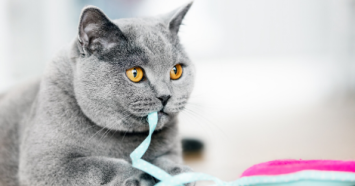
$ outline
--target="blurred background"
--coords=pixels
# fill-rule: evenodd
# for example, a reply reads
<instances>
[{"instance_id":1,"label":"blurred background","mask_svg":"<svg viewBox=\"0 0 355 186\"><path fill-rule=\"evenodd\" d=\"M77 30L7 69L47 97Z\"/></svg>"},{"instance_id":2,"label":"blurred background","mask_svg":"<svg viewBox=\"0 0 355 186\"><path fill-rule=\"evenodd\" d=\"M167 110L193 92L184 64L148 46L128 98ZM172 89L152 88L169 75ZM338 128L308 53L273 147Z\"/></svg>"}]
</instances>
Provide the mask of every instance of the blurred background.
<instances>
[{"instance_id":1,"label":"blurred background","mask_svg":"<svg viewBox=\"0 0 355 186\"><path fill-rule=\"evenodd\" d=\"M196 88L186 109L180 116L182 136L201 139L205 144L203 154L186 157L186 163L197 171L208 173L227 181L235 180L247 168L254 164L275 159L326 159L355 160L355 23L355 0L196 0L186 17L179 33L186 50L197 67ZM68 44L77 35L77 25L81 9L86 5L94 5L100 7L111 19L140 16L152 16L168 12L188 2L184 0L60 0L1 0L0 8L0 93L13 85L41 75L46 65L60 48Z\"/></svg>"}]
</instances>

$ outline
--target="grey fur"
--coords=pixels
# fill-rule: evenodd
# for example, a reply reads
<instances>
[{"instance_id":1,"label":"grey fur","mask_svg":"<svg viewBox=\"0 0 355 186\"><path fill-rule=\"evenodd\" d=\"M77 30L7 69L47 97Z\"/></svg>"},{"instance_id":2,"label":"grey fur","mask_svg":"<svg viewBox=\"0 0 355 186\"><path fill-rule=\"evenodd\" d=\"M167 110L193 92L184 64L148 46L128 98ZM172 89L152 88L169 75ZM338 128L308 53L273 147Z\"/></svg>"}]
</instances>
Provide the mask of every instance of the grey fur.
<instances>
[{"instance_id":1,"label":"grey fur","mask_svg":"<svg viewBox=\"0 0 355 186\"><path fill-rule=\"evenodd\" d=\"M79 27L79 36L48 65L44 75L41 79L11 90L0 100L0 185L12 186L70 185L152 185L156 182L151 176L131 167L129 155L143 140L147 136L148 126L146 119L147 114L154 111L164 111L159 116L159 121L150 147L143 158L172 174L190 171L188 167L182 165L180 142L177 135L177 115L183 109L192 90L194 78L194 67L179 43L177 32L182 19L191 5L189 4L172 13L158 17L109 20L98 8L88 7L83 10ZM136 66L142 67L146 75L146 79L138 83L131 82L125 75L125 70ZM184 72L179 80L171 80L168 73L175 64L182 64ZM164 107L160 97L170 98Z\"/></svg>"}]
</instances>

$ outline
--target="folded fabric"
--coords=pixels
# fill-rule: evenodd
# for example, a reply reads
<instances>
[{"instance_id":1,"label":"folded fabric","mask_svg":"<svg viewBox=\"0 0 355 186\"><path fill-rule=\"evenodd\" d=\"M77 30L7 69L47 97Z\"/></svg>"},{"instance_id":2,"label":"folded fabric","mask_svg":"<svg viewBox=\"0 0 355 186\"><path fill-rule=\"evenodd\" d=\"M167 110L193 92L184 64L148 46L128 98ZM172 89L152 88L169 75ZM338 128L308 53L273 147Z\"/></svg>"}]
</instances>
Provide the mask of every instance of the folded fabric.
<instances>
[{"instance_id":1,"label":"folded fabric","mask_svg":"<svg viewBox=\"0 0 355 186\"><path fill-rule=\"evenodd\" d=\"M322 160L276 160L255 165L249 168L243 172L239 182L240 185L262 185L266 184L269 186L308 186L355 186L355 161Z\"/></svg>"}]
</instances>

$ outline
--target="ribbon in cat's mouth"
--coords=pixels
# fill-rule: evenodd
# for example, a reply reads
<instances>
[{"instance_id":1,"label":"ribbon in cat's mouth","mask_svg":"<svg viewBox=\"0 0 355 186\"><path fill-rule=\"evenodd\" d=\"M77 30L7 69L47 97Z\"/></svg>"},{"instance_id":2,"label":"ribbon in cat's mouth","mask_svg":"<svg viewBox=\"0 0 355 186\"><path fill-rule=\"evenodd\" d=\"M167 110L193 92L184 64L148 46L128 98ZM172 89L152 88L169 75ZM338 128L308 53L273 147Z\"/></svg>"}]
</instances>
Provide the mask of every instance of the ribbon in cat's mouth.
<instances>
[{"instance_id":1,"label":"ribbon in cat's mouth","mask_svg":"<svg viewBox=\"0 0 355 186\"><path fill-rule=\"evenodd\" d=\"M162 110L164 109L159 110L161 111L151 113L149 114L145 117L146 120L150 125L149 120L149 115L153 115L151 114L155 113L157 114L157 120L158 120L163 116L167 116L169 115Z\"/></svg>"}]
</instances>

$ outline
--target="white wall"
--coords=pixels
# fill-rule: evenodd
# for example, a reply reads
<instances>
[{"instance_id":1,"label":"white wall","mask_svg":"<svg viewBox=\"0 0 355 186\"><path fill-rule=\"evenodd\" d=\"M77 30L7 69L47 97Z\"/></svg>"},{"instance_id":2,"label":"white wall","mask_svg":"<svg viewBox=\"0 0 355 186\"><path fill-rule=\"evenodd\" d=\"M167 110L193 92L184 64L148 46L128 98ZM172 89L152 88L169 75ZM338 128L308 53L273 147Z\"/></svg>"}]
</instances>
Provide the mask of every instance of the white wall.
<instances>
[{"instance_id":1,"label":"white wall","mask_svg":"<svg viewBox=\"0 0 355 186\"><path fill-rule=\"evenodd\" d=\"M6 5L6 1L0 1L0 25L2 25L1 29L0 30L0 77L0 92L7 88L12 82L11 79L9 71L9 64L8 47L9 39L8 22Z\"/></svg>"},{"instance_id":2,"label":"white wall","mask_svg":"<svg viewBox=\"0 0 355 186\"><path fill-rule=\"evenodd\" d=\"M275 56L313 56L326 55L333 50L341 50L345 41L340 37L347 37L350 28L349 15L351 8L350 4L352 0L239 0L196 0L192 9L186 17L184 29L181 35L188 44L186 46L192 55L200 58L241 57L253 57L258 56L262 57ZM189 1L146 0L141 7L141 14L147 15L153 15L159 13L163 13Z\"/></svg>"},{"instance_id":3,"label":"white wall","mask_svg":"<svg viewBox=\"0 0 355 186\"><path fill-rule=\"evenodd\" d=\"M354 85L354 58L355 50L353 46L354 36L354 0L214 0L196 0L185 20L180 32L182 41L191 57L198 64L210 63L218 65L223 61L240 64L254 62L261 63L268 63L274 59L279 62L281 66L286 64L295 65L301 65L303 60L319 68L310 68L327 79L320 79L318 83L328 82L329 92L323 94L345 95ZM87 2L95 3L109 13L111 18L135 15L155 15L167 12L190 1L188 0L177 1L171 0L142 0L126 6L123 0L90 1L18 0L3 0L1 4L1 25L8 25L0 28L2 40L1 45L0 80L0 90L19 81L41 74L45 65L59 49L68 43L76 34L77 22L81 8ZM113 7L118 6L116 14Z\"/></svg>"}]
</instances>

